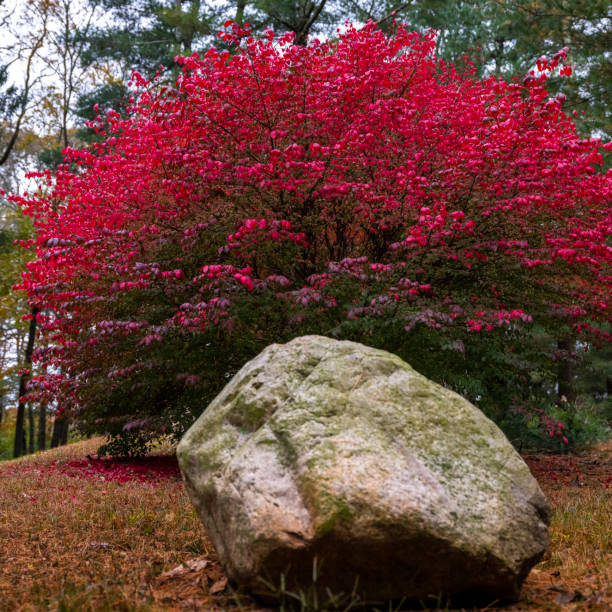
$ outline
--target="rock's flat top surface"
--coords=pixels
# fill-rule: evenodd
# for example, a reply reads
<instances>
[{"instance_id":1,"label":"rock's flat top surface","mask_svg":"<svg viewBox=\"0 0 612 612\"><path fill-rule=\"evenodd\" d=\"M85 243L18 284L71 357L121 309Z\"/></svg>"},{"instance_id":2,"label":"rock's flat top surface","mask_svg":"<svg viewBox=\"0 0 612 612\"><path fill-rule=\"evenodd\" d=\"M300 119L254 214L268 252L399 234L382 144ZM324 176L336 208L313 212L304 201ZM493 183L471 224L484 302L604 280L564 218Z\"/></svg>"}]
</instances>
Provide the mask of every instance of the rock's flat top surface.
<instances>
[{"instance_id":1,"label":"rock's flat top surface","mask_svg":"<svg viewBox=\"0 0 612 612\"><path fill-rule=\"evenodd\" d=\"M184 436L177 451L187 489L229 575L248 588L261 591L260 575L276 583L291 564L290 575L300 586L311 580L313 556L323 559L321 580L334 591L350 591L357 576L363 593L369 600L420 599L439 594L475 596L483 600L517 598L522 581L547 547L549 512L546 500L525 464L498 428L464 398L424 378L395 355L351 342L341 342L318 336L304 336L284 345L272 345L243 367Z\"/></svg>"}]
</instances>

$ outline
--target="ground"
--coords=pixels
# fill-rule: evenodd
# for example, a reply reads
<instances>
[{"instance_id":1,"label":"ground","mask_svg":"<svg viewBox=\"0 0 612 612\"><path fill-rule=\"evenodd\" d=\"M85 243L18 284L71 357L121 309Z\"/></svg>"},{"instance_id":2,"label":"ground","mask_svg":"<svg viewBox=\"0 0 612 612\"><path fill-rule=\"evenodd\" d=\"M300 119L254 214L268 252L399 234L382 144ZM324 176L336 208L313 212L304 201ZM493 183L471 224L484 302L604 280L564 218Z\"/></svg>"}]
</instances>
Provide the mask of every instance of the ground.
<instances>
[{"instance_id":1,"label":"ground","mask_svg":"<svg viewBox=\"0 0 612 612\"><path fill-rule=\"evenodd\" d=\"M257 608L248 598L235 592L227 581L184 490L174 458L163 456L168 449L160 448L158 456L148 460L123 463L95 458L100 439L85 441L15 461L0 462L0 611L15 612L30 610L97 611L218 610L222 609L253 610ZM520 610L607 610L612 612L612 441L575 455L528 455L524 457L549 498L554 511L549 553L527 578L519 603L502 609L508 612Z\"/></svg>"}]
</instances>

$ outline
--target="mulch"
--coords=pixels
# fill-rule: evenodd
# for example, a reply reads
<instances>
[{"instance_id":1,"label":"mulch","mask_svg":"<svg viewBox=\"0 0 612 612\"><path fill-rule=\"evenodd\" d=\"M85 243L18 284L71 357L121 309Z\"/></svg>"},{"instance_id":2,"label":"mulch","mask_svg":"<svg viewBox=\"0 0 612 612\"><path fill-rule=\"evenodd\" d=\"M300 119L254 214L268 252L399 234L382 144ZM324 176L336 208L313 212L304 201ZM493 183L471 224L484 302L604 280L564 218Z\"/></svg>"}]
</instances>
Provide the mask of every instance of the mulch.
<instances>
[{"instance_id":1,"label":"mulch","mask_svg":"<svg viewBox=\"0 0 612 612\"><path fill-rule=\"evenodd\" d=\"M612 443L608 442L593 449L586 450L576 454L526 454L522 456L541 486L546 487L563 486L612 488Z\"/></svg>"}]
</instances>

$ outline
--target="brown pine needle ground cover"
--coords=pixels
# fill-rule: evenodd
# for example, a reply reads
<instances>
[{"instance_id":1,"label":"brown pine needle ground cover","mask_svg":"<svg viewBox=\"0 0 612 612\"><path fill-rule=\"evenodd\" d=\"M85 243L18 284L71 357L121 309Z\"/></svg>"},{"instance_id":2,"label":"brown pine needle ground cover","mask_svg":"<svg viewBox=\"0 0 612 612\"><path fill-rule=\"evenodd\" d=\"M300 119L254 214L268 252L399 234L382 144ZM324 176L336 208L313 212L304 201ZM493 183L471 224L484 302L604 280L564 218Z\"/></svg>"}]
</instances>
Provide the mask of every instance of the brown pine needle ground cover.
<instances>
[{"instance_id":1,"label":"brown pine needle ground cover","mask_svg":"<svg viewBox=\"0 0 612 612\"><path fill-rule=\"evenodd\" d=\"M99 445L100 439L82 442L15 461L0 463L0 610L14 612L30 610L93 611L217 610L222 609L253 610L255 605L243 596L236 601L181 484L174 461L161 458L150 462L119 464L112 462L102 464L91 456ZM612 442L608 442L580 455L532 455L525 457L549 498L554 509L550 552L527 578L520 603L504 608L507 612L518 610L612 610Z\"/></svg>"}]
</instances>

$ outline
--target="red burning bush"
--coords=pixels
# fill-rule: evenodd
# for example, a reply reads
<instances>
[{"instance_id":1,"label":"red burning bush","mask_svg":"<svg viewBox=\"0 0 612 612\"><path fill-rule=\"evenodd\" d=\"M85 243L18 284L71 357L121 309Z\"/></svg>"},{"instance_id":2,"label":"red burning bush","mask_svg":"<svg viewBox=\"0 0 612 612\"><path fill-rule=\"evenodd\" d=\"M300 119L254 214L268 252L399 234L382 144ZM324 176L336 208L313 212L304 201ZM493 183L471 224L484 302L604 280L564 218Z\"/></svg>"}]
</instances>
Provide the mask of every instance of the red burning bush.
<instances>
[{"instance_id":1,"label":"red burning bush","mask_svg":"<svg viewBox=\"0 0 612 612\"><path fill-rule=\"evenodd\" d=\"M595 322L609 318L611 245L611 175L600 171L602 143L581 139L562 109L562 99L547 97L546 74L563 67L563 50L523 83L473 79L469 66L462 71L435 58L433 34L421 36L401 28L390 38L371 25L359 30L351 28L335 42L293 46L290 37L240 38L236 54L211 49L202 57L177 58L183 69L175 88L134 75L134 104L127 119L110 110L96 125L107 140L84 150L65 150L66 162L54 176L42 172L40 192L15 199L35 222L37 259L29 265L21 287L45 313L38 359L48 373L35 378L33 394L58 396L84 427L143 443L158 432L179 434L244 361L272 341L282 341L303 333L332 334L386 347L409 359L416 367L449 384L466 373L483 384L470 394L485 403L493 370L485 352L490 346L506 369L495 380L506 378L506 408L533 382L517 376L522 335L534 321L547 330L593 331Z\"/></svg>"}]
</instances>

